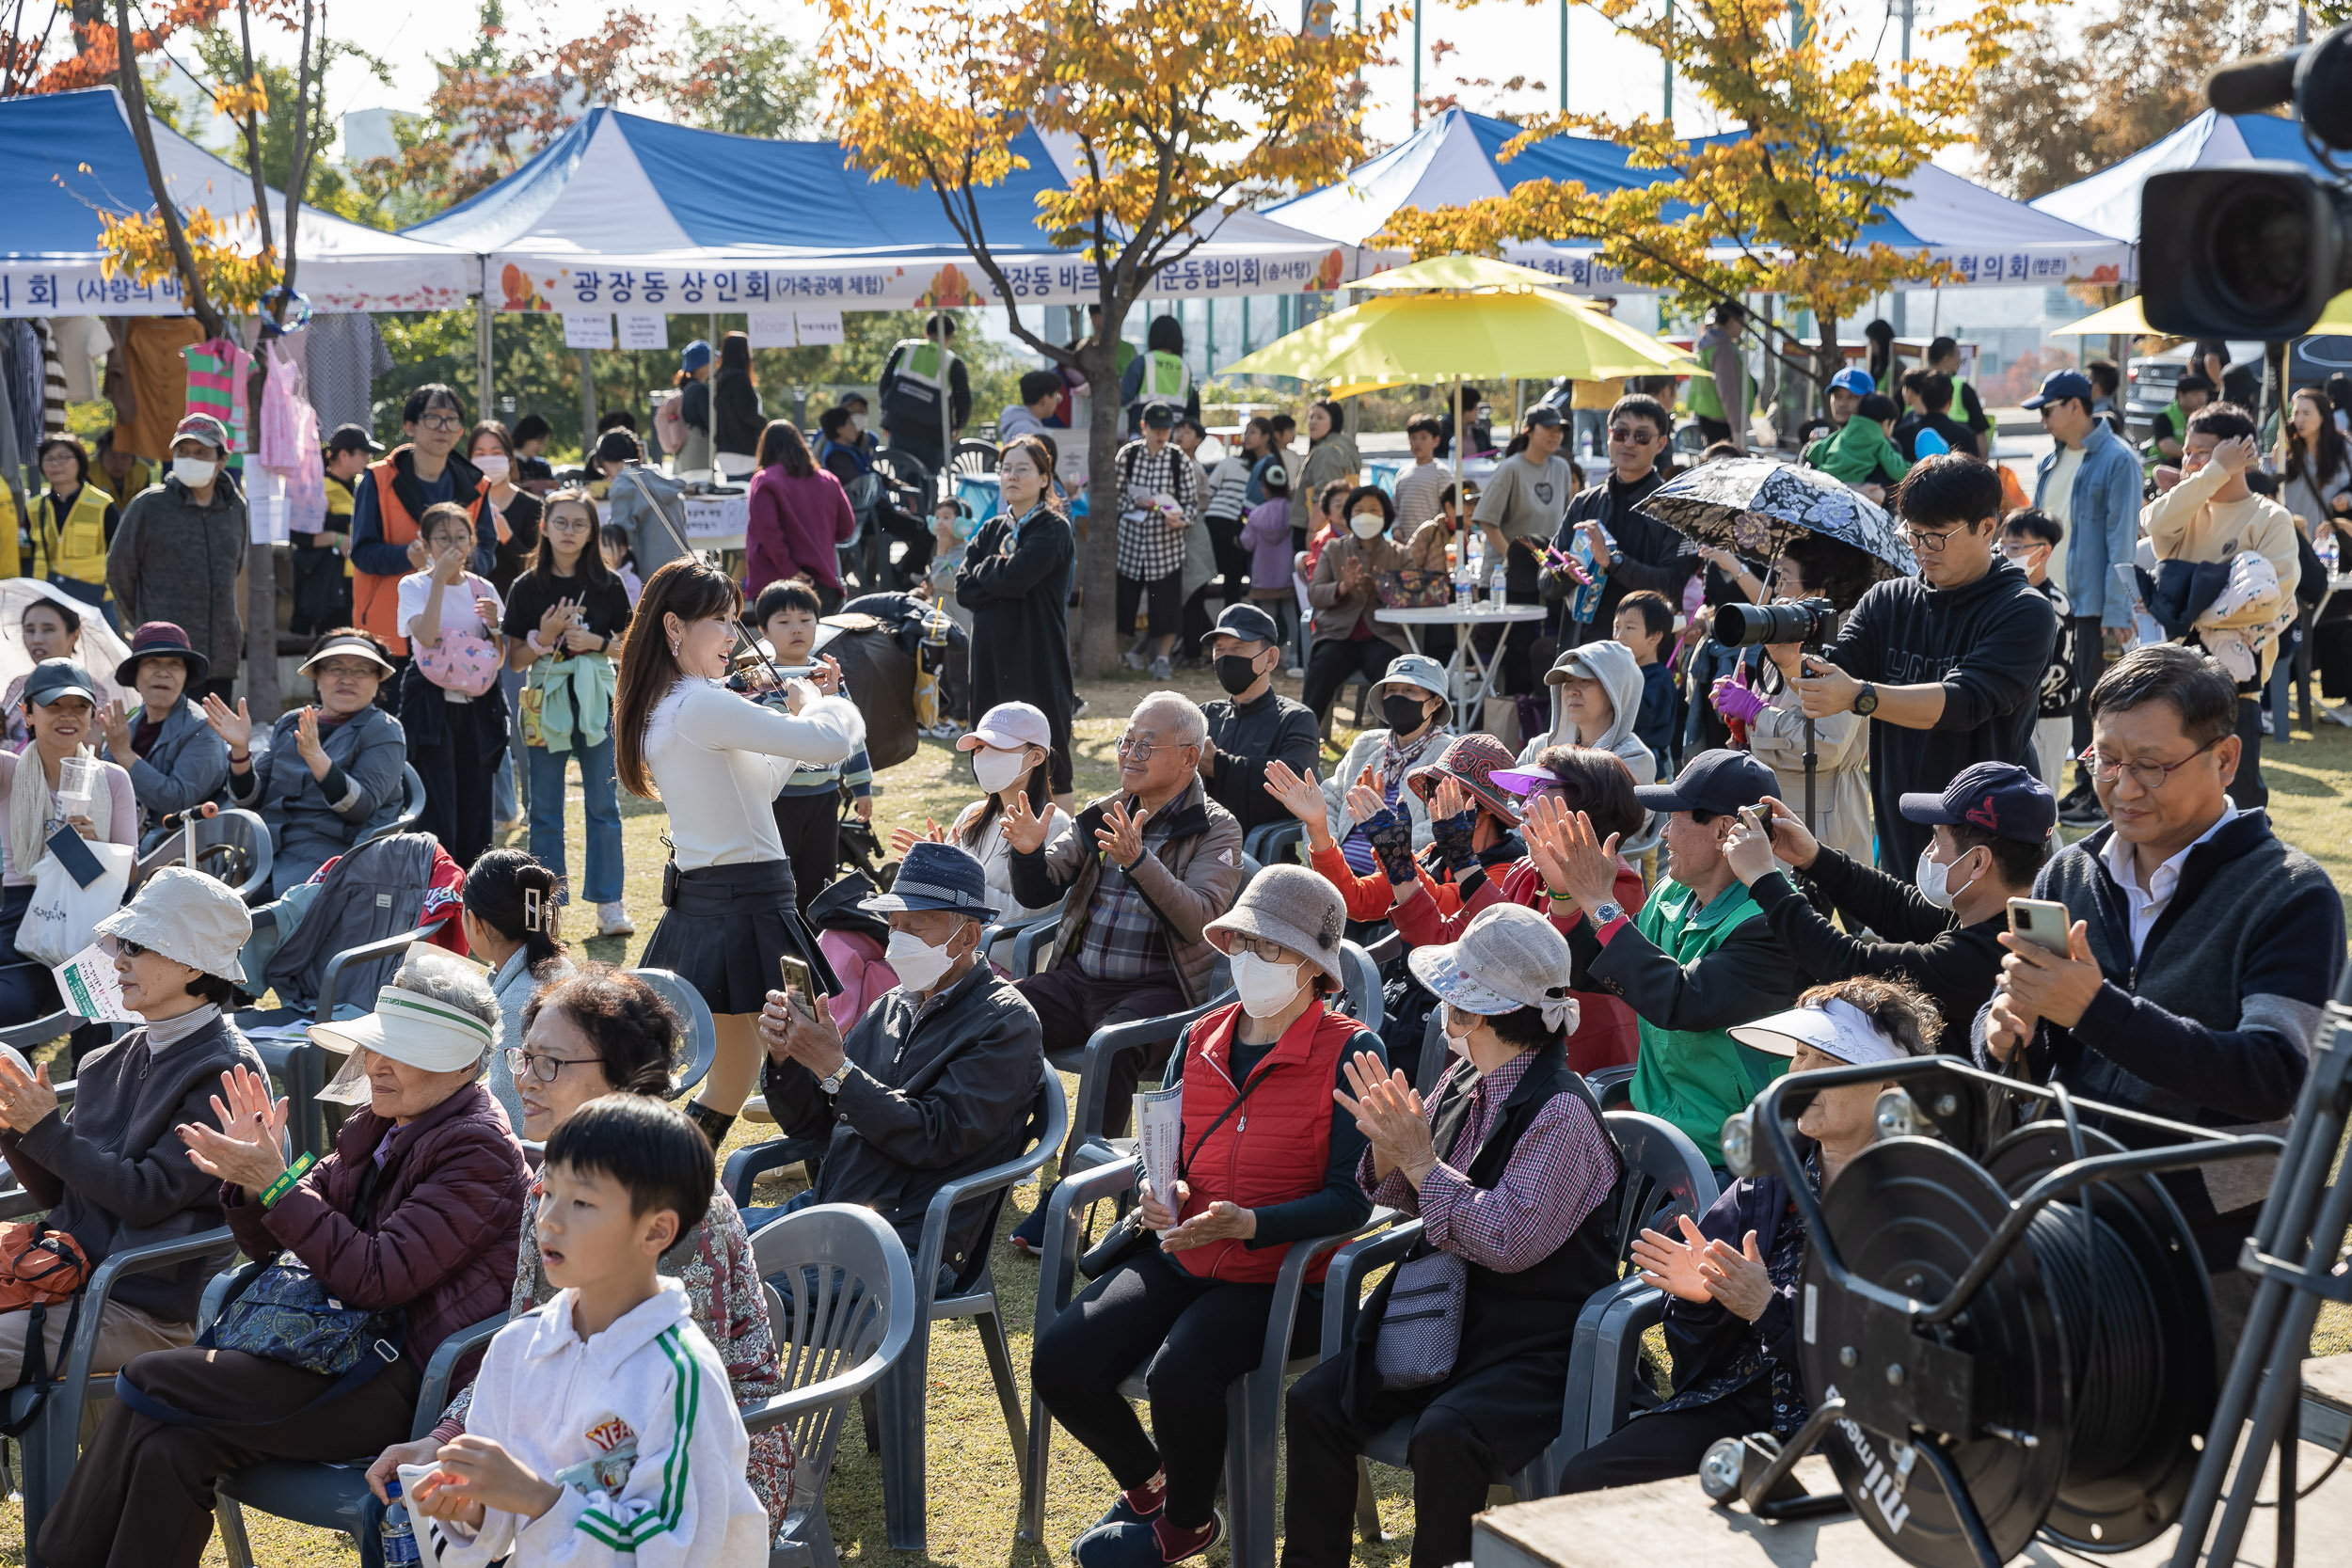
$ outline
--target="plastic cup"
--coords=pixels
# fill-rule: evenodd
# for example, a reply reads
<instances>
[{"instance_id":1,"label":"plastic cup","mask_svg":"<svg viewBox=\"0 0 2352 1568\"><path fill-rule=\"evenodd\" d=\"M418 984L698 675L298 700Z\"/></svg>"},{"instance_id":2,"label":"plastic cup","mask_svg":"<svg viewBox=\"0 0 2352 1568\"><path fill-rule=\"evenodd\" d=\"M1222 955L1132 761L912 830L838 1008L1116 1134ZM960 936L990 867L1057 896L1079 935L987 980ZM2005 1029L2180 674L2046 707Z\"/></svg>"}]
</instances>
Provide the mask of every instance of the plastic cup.
<instances>
[{"instance_id":1,"label":"plastic cup","mask_svg":"<svg viewBox=\"0 0 2352 1568\"><path fill-rule=\"evenodd\" d=\"M86 815L94 796L94 786L99 765L94 758L76 756L62 760L58 786L56 793L60 815L69 817Z\"/></svg>"}]
</instances>

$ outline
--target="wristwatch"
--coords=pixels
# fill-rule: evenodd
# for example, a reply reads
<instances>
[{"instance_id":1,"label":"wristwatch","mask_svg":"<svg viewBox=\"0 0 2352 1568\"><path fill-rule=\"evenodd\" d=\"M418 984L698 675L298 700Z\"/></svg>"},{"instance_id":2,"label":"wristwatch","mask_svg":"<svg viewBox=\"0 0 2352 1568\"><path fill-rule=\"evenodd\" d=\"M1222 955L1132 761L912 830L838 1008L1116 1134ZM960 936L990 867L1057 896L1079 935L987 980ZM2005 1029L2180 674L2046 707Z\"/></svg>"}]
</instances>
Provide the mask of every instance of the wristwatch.
<instances>
[{"instance_id":1,"label":"wristwatch","mask_svg":"<svg viewBox=\"0 0 2352 1568\"><path fill-rule=\"evenodd\" d=\"M1874 712L1879 704L1879 698L1874 686L1867 682L1861 682L1852 703L1852 712L1859 716L1867 717Z\"/></svg>"},{"instance_id":2,"label":"wristwatch","mask_svg":"<svg viewBox=\"0 0 2352 1568\"><path fill-rule=\"evenodd\" d=\"M1613 900L1597 906L1592 916L1592 924L1597 930L1623 918L1626 914L1622 908Z\"/></svg>"},{"instance_id":3,"label":"wristwatch","mask_svg":"<svg viewBox=\"0 0 2352 1568\"><path fill-rule=\"evenodd\" d=\"M831 1074L818 1081L818 1085L828 1097L837 1096L845 1085L850 1070L850 1065L846 1060Z\"/></svg>"}]
</instances>

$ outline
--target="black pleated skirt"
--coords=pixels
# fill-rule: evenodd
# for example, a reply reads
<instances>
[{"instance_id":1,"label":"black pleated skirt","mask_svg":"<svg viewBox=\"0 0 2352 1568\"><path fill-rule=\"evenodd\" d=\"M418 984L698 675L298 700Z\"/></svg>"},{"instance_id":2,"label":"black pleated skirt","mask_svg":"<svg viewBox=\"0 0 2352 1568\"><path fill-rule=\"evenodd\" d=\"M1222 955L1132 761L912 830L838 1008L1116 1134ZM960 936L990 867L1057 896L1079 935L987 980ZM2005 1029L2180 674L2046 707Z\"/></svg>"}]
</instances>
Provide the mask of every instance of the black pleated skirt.
<instances>
[{"instance_id":1,"label":"black pleated skirt","mask_svg":"<svg viewBox=\"0 0 2352 1568\"><path fill-rule=\"evenodd\" d=\"M668 902L640 962L645 967L672 970L700 992L714 1016L755 1014L763 1007L769 991L781 988L780 957L790 952L808 962L818 985L830 994L841 987L818 947L815 932L803 922L797 911L795 886L788 862L764 860L678 872L675 897Z\"/></svg>"}]
</instances>

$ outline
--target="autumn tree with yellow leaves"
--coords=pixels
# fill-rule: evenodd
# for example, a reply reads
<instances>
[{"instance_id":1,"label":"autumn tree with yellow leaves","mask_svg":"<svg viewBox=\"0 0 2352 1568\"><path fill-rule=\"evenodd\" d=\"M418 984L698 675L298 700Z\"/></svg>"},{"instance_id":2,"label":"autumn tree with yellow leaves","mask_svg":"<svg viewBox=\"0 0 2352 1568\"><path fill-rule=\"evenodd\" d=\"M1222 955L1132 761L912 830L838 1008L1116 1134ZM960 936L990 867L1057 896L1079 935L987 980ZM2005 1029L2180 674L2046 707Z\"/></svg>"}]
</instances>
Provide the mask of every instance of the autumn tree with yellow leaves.
<instances>
[{"instance_id":1,"label":"autumn tree with yellow leaves","mask_svg":"<svg viewBox=\"0 0 2352 1568\"><path fill-rule=\"evenodd\" d=\"M1841 11L1772 0L1590 0L1601 16L1661 52L1679 81L1738 135L1685 141L1669 119L1571 114L1531 121L1502 151L1505 161L1530 143L1565 131L1603 137L1629 150L1631 168L1662 171L1653 185L1596 193L1574 182L1529 181L1502 196L1433 211L1405 210L1375 241L1425 256L1458 251L1497 254L1507 241L1591 242L1601 262L1667 293L1692 315L1718 301L1778 294L1811 309L1820 341L1809 365L1784 324L1760 316L1770 347L1820 389L1842 364L1836 326L1890 286L1958 280L1950 266L1864 237L1939 150L1967 140L1978 77L1996 65L2023 24L2016 0L1985 0L1962 20L1930 32L1958 44L1948 61L1913 61L1906 71L1869 57Z\"/></svg>"},{"instance_id":2,"label":"autumn tree with yellow leaves","mask_svg":"<svg viewBox=\"0 0 2352 1568\"><path fill-rule=\"evenodd\" d=\"M1089 445L1090 481L1078 666L1090 673L1112 666L1120 641L1113 624L1118 500L1114 458L1121 435L1117 355L1122 323L1157 277L1213 238L1226 210L1335 180L1364 153L1351 80L1394 32L1395 13L1383 10L1360 30L1333 24L1327 0L1310 30L1291 33L1269 6L1250 0L1192 0L1183 7L1114 4L1109 0L998 0L882 6L867 0L830 0L821 55L843 109L839 135L853 160L876 178L931 189L1025 344L1093 388ZM1050 341L1026 319L995 249L1034 246L1039 231L1093 264L1101 319L1093 334L1072 346ZM982 217L981 194L1027 165L1013 144L1030 129L1074 149L1073 177L1040 198L1034 230L992 234Z\"/></svg>"}]
</instances>

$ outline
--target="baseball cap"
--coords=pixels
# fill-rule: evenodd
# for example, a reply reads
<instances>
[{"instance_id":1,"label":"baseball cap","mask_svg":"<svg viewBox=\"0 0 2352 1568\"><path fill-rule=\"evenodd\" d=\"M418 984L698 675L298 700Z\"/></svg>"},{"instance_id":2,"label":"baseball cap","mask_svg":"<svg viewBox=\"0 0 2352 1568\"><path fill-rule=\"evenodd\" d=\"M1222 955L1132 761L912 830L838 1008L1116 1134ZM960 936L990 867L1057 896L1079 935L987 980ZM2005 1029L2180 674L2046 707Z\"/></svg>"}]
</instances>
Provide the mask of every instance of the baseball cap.
<instances>
[{"instance_id":1,"label":"baseball cap","mask_svg":"<svg viewBox=\"0 0 2352 1568\"><path fill-rule=\"evenodd\" d=\"M1906 1053L1858 1007L1839 998L1830 998L1817 1006L1802 1006L1743 1024L1731 1026L1728 1031L1735 1040L1770 1054L1792 1057L1801 1047L1809 1045L1843 1063L1857 1065L1903 1059Z\"/></svg>"},{"instance_id":2,"label":"baseball cap","mask_svg":"<svg viewBox=\"0 0 2352 1568\"><path fill-rule=\"evenodd\" d=\"M345 423L336 428L325 444L325 451L331 453L353 451L364 451L373 454L384 452L387 449L373 438L366 428L357 423Z\"/></svg>"},{"instance_id":3,"label":"baseball cap","mask_svg":"<svg viewBox=\"0 0 2352 1568\"><path fill-rule=\"evenodd\" d=\"M39 661L25 679L23 700L46 706L67 696L78 695L96 705L95 687L91 675L68 658L56 657Z\"/></svg>"},{"instance_id":4,"label":"baseball cap","mask_svg":"<svg viewBox=\"0 0 2352 1568\"><path fill-rule=\"evenodd\" d=\"M1558 427L1564 422L1560 410L1554 405L1548 404L1538 404L1528 411L1523 421L1526 425L1540 425Z\"/></svg>"},{"instance_id":5,"label":"baseball cap","mask_svg":"<svg viewBox=\"0 0 2352 1568\"><path fill-rule=\"evenodd\" d=\"M1437 660L1425 655L1408 654L1395 657L1388 666L1379 684L1405 684L1419 688L1441 698L1450 698L1446 671Z\"/></svg>"},{"instance_id":6,"label":"baseball cap","mask_svg":"<svg viewBox=\"0 0 2352 1568\"><path fill-rule=\"evenodd\" d=\"M172 439L174 443L182 439L192 439L199 441L225 454L229 449L229 439L225 427L217 418L207 413L193 412L187 414L177 423Z\"/></svg>"},{"instance_id":7,"label":"baseball cap","mask_svg":"<svg viewBox=\"0 0 2352 1568\"><path fill-rule=\"evenodd\" d=\"M1876 391L1875 379L1869 372L1858 367L1850 366L1838 372L1828 384L1832 390L1841 390L1859 396L1868 395Z\"/></svg>"},{"instance_id":8,"label":"baseball cap","mask_svg":"<svg viewBox=\"0 0 2352 1568\"><path fill-rule=\"evenodd\" d=\"M1216 637L1226 637L1247 641L1279 642L1281 639L1279 626L1268 612L1255 604L1237 602L1225 608L1216 624L1201 640L1203 649L1212 647Z\"/></svg>"},{"instance_id":9,"label":"baseball cap","mask_svg":"<svg viewBox=\"0 0 2352 1568\"><path fill-rule=\"evenodd\" d=\"M2073 398L2082 400L2087 404L2095 397L2095 390L2088 377L2079 372L2071 370L2059 370L2044 377L2037 394L2025 400L2021 405L2027 410L2037 410L2053 402Z\"/></svg>"},{"instance_id":10,"label":"baseball cap","mask_svg":"<svg viewBox=\"0 0 2352 1568\"><path fill-rule=\"evenodd\" d=\"M1177 411L1171 405L1165 404L1147 404L1142 412L1141 423L1148 427L1165 429L1172 428L1177 421Z\"/></svg>"},{"instance_id":11,"label":"baseball cap","mask_svg":"<svg viewBox=\"0 0 2352 1568\"><path fill-rule=\"evenodd\" d=\"M1899 797L1899 810L1904 818L1922 825L1966 825L1998 836L2033 844L2046 843L2056 825L2058 807L2052 792L2030 770L2014 764L1988 761L1974 764L1959 772L1942 792L1905 792Z\"/></svg>"},{"instance_id":12,"label":"baseball cap","mask_svg":"<svg viewBox=\"0 0 2352 1568\"><path fill-rule=\"evenodd\" d=\"M1051 749L1053 742L1049 718L1036 705L1018 701L999 704L986 711L974 730L958 738L955 748L961 752L975 751L984 746L1006 751L1019 751L1030 746Z\"/></svg>"},{"instance_id":13,"label":"baseball cap","mask_svg":"<svg viewBox=\"0 0 2352 1568\"><path fill-rule=\"evenodd\" d=\"M1746 752L1719 748L1701 752L1688 761L1671 784L1636 786L1635 798L1645 810L1669 812L1705 811L1720 816L1757 803L1766 796L1776 794L1779 786L1772 770Z\"/></svg>"}]
</instances>

